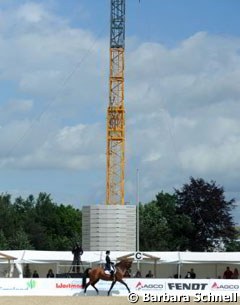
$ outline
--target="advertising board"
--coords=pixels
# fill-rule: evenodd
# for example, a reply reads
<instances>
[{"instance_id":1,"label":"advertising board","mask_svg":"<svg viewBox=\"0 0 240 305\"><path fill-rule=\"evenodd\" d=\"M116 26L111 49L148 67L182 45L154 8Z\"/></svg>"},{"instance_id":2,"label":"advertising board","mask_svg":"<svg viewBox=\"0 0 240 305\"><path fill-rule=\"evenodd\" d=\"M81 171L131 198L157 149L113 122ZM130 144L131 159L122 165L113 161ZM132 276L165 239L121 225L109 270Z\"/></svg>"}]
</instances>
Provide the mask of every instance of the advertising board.
<instances>
[{"instance_id":1,"label":"advertising board","mask_svg":"<svg viewBox=\"0 0 240 305\"><path fill-rule=\"evenodd\" d=\"M129 278L125 280L131 291L141 296L145 295L147 293L167 294L176 295L186 295L193 296L200 292L203 293L222 294L222 295L234 293L240 296L240 284L238 280L228 280L208 279L204 280L200 279L163 279ZM82 278L47 278L49 279L41 278L32 279L8 278L0 278L0 295L20 296L27 295L65 296L83 295ZM128 292L124 285L120 283L116 283L112 291L112 295L118 296L128 295ZM96 285L101 295L107 295L107 291L109 290L111 283L106 281L99 281ZM97 294L93 287L89 286L87 292L88 296Z\"/></svg>"}]
</instances>

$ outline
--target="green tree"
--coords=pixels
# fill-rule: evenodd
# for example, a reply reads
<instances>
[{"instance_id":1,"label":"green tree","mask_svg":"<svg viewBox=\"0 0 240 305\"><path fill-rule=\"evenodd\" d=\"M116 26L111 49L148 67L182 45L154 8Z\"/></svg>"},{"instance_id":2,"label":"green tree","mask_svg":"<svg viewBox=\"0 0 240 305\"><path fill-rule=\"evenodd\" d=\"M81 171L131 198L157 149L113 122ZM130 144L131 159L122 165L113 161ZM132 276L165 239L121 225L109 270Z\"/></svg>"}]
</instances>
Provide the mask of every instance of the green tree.
<instances>
[{"instance_id":1,"label":"green tree","mask_svg":"<svg viewBox=\"0 0 240 305\"><path fill-rule=\"evenodd\" d=\"M193 225L193 228L188 235L190 242L188 248L191 251L210 251L218 249L221 249L222 245L226 247L236 239L236 231L231 212L233 208L234 199L228 200L225 199L223 187L217 186L216 182L212 181L209 183L200 178L195 179L191 176L189 184L184 184L181 190L176 190L175 192L177 203L177 213L180 215L186 215L190 218Z\"/></svg>"},{"instance_id":2,"label":"green tree","mask_svg":"<svg viewBox=\"0 0 240 305\"><path fill-rule=\"evenodd\" d=\"M185 250L188 246L190 242L189 237L193 228L191 220L188 216L177 213L176 196L168 193L161 192L156 195L156 199L150 203L144 205L140 205L140 250L164 251L168 251Z\"/></svg>"},{"instance_id":3,"label":"green tree","mask_svg":"<svg viewBox=\"0 0 240 305\"><path fill-rule=\"evenodd\" d=\"M5 235L3 231L4 230L0 230L0 249L1 249L5 250L9 248L9 243L6 237L5 236Z\"/></svg>"},{"instance_id":4,"label":"green tree","mask_svg":"<svg viewBox=\"0 0 240 305\"><path fill-rule=\"evenodd\" d=\"M5 249L25 249L48 250L67 250L72 249L73 244L76 242L81 242L81 234L82 230L81 226L82 216L81 211L69 205L62 204L58 205L53 201L50 194L44 193L40 193L35 199L33 195L29 195L25 200L21 197L16 198L13 204L11 201L11 195L7 194L0 194L0 248Z\"/></svg>"},{"instance_id":5,"label":"green tree","mask_svg":"<svg viewBox=\"0 0 240 305\"><path fill-rule=\"evenodd\" d=\"M58 221L57 228L56 227L58 234L59 234L64 237L64 240L63 240L57 245L56 246L62 249L66 250L71 249L73 245L77 242L81 243L82 237L82 212L78 209L73 208L71 205L64 205L62 204L58 207L57 212L57 217Z\"/></svg>"},{"instance_id":6,"label":"green tree","mask_svg":"<svg viewBox=\"0 0 240 305\"><path fill-rule=\"evenodd\" d=\"M12 236L9 241L10 247L10 249L15 250L20 250L25 249L32 250L33 248L33 247L30 242L26 233L23 229L24 228L21 228L16 231L15 235Z\"/></svg>"},{"instance_id":7,"label":"green tree","mask_svg":"<svg viewBox=\"0 0 240 305\"><path fill-rule=\"evenodd\" d=\"M231 242L228 243L226 247L226 251L236 252L240 252L240 227L238 226L235 227L237 233L236 234L236 239L231 241Z\"/></svg>"},{"instance_id":8,"label":"green tree","mask_svg":"<svg viewBox=\"0 0 240 305\"><path fill-rule=\"evenodd\" d=\"M17 215L18 222L21 227L25 232L28 238L30 244L34 249L41 250L48 250L48 246L46 244L48 239L46 235L46 231L39 218L38 212L36 208L37 201L33 195L29 195L25 200L21 197L16 198L14 204L14 210Z\"/></svg>"},{"instance_id":9,"label":"green tree","mask_svg":"<svg viewBox=\"0 0 240 305\"><path fill-rule=\"evenodd\" d=\"M81 212L70 205L65 205L61 204L60 206L53 202L49 194L44 193L40 193L36 200L35 223L37 225L38 235L38 240L34 242L37 248L37 249L54 250L67 250L71 249L73 244L76 239L80 242L81 240Z\"/></svg>"},{"instance_id":10,"label":"green tree","mask_svg":"<svg viewBox=\"0 0 240 305\"><path fill-rule=\"evenodd\" d=\"M15 234L18 227L19 226L15 211L14 212L13 206L11 202L11 195L9 194L1 194L0 197L0 229L4 234L4 236L8 239Z\"/></svg>"},{"instance_id":11,"label":"green tree","mask_svg":"<svg viewBox=\"0 0 240 305\"><path fill-rule=\"evenodd\" d=\"M166 238L167 245L164 251L177 251L175 250L183 251L187 249L189 245L190 241L191 232L193 231L193 225L189 216L187 215L177 213L176 195L162 192L156 195L156 201L155 199L156 204L161 211L162 215L167 223L168 229L168 234Z\"/></svg>"},{"instance_id":12,"label":"green tree","mask_svg":"<svg viewBox=\"0 0 240 305\"><path fill-rule=\"evenodd\" d=\"M156 202L152 202L144 205L139 204L139 218L140 224L139 222L140 232L140 251L159 251L163 250L168 249L168 242L170 231L166 219L163 217L162 212L157 205Z\"/></svg>"}]
</instances>

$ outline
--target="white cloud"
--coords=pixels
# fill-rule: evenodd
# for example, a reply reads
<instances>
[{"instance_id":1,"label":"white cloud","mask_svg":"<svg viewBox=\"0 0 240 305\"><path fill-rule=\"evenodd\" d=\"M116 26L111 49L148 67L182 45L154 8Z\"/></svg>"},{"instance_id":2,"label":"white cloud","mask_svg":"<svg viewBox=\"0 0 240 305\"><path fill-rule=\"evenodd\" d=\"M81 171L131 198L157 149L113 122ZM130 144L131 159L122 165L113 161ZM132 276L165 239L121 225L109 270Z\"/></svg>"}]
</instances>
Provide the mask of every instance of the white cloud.
<instances>
[{"instance_id":1,"label":"white cloud","mask_svg":"<svg viewBox=\"0 0 240 305\"><path fill-rule=\"evenodd\" d=\"M126 92L125 99L127 124L126 133L126 158L127 162L126 177L127 200L134 201L135 169L140 167L142 179L141 201L150 200L162 189L169 191L185 182L192 175L215 179L220 183L226 182L226 170L229 186L232 179L233 191L237 190L236 179L240 180L239 167L239 150L240 126L238 121L240 113L240 52L240 39L231 37L212 36L204 32L199 32L172 48L156 43L140 43L130 51L126 50ZM16 84L11 98L0 103L6 117L0 116L1 164L3 168L81 170L91 172L100 169L105 173L105 117L108 94L108 39L100 39L88 30L72 28L66 20L58 17L41 5L28 1L14 10L3 11L2 30L0 37L0 80Z\"/></svg>"},{"instance_id":2,"label":"white cloud","mask_svg":"<svg viewBox=\"0 0 240 305\"><path fill-rule=\"evenodd\" d=\"M59 130L54 131L49 135L46 130L36 130L32 134L28 134L29 128L34 126L25 125L22 130L20 130L15 139L11 139L11 143L19 144L19 146L25 145L25 150L20 153L16 153L14 146L11 147L10 143L4 143L4 138L6 142L11 137L2 130L2 143L11 148L8 153L6 157L2 156L1 166L11 168L20 168L25 169L29 168L34 169L40 168L51 169L59 169L82 170L102 167L105 160L104 149L100 140L103 136L100 125L84 125L80 124L72 127L66 126ZM16 132L16 125L12 126L12 130L6 129L11 133L13 133L13 128ZM19 134L27 135L23 138L18 138ZM39 136L34 142L33 138L37 135ZM23 142L24 143L18 143L17 139ZM18 123L17 128L19 129L20 125ZM17 151L19 148L17 144ZM50 123L46 126L49 127Z\"/></svg>"},{"instance_id":3,"label":"white cloud","mask_svg":"<svg viewBox=\"0 0 240 305\"><path fill-rule=\"evenodd\" d=\"M21 6L20 7L17 12L17 16L25 21L32 23L37 23L41 21L45 18L47 18L50 16L42 6L41 4L32 2L27 2L29 3L26 3Z\"/></svg>"},{"instance_id":4,"label":"white cloud","mask_svg":"<svg viewBox=\"0 0 240 305\"><path fill-rule=\"evenodd\" d=\"M128 144L130 148L131 157L137 159L141 165L144 177L148 181L143 197L154 196L157 190L172 190L187 181L189 176L200 176L206 179L216 180L220 183L227 183L229 188L229 181L240 177L238 170L240 127L238 120L240 113L240 93L238 84L240 80L240 56L239 52L240 42L238 38L211 36L206 33L199 33L182 42L182 44L171 49L156 44L139 46L129 57L129 81L126 94L127 116L130 117L129 122ZM235 187L235 192L239 189Z\"/></svg>"},{"instance_id":5,"label":"white cloud","mask_svg":"<svg viewBox=\"0 0 240 305\"><path fill-rule=\"evenodd\" d=\"M24 99L21 99L17 100L10 100L7 102L2 106L0 106L0 115L5 116L10 116L11 114L22 113L26 114L27 113L33 108L33 102L32 100Z\"/></svg>"}]
</instances>

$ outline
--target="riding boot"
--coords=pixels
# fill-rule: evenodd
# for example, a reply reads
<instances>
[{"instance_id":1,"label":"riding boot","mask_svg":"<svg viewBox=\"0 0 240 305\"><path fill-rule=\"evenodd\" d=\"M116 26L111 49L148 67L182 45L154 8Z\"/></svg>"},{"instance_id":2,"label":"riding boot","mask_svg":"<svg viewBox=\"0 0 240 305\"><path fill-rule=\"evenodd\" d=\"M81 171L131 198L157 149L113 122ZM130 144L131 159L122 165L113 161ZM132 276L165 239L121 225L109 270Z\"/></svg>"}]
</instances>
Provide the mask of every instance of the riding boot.
<instances>
[{"instance_id":1,"label":"riding boot","mask_svg":"<svg viewBox=\"0 0 240 305\"><path fill-rule=\"evenodd\" d=\"M115 275L113 271L111 271L111 276L113 281L115 281Z\"/></svg>"}]
</instances>

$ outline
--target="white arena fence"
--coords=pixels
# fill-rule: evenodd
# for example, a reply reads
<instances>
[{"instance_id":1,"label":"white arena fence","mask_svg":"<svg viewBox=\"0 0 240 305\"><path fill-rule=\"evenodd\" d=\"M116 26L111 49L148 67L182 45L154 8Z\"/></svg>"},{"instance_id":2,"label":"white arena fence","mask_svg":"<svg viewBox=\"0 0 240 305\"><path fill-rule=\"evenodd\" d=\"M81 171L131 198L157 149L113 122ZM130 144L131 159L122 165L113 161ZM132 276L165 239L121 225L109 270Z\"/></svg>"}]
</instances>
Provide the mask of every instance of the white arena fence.
<instances>
[{"instance_id":1,"label":"white arena fence","mask_svg":"<svg viewBox=\"0 0 240 305\"><path fill-rule=\"evenodd\" d=\"M193 279L152 279L141 278L137 279L124 279L131 291L141 296L145 295L146 293L155 294L185 295L192 296L196 295L196 293L228 295L233 293L240 296L240 280L232 280L210 279L203 280ZM25 278L21 279L17 278L0 278L0 295L3 296L79 296L83 295L82 280L81 278L52 278L50 279L36 278L29 279ZM117 282L112 291L112 295L117 296L127 296L128 293L125 287ZM99 281L96 285L101 295L106 295L112 282L103 281ZM87 295L96 295L95 290L90 286L87 291Z\"/></svg>"}]
</instances>

